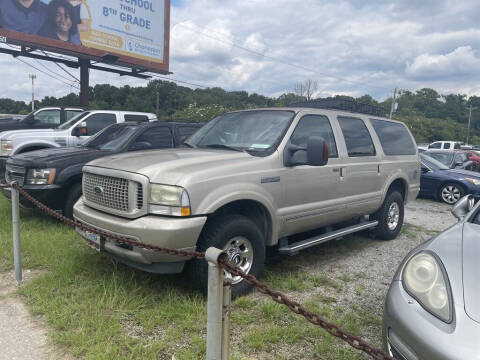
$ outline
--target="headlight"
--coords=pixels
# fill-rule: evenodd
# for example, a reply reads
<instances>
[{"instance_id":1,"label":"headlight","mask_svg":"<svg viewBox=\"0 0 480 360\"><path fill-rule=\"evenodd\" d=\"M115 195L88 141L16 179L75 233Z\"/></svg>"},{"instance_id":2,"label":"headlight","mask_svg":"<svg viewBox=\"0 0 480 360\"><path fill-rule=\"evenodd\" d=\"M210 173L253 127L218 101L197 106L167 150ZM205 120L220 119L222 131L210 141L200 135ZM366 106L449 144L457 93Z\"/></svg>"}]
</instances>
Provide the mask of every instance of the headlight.
<instances>
[{"instance_id":1,"label":"headlight","mask_svg":"<svg viewBox=\"0 0 480 360\"><path fill-rule=\"evenodd\" d=\"M55 177L56 169L52 168L48 168L50 169L30 169L27 174L27 179L26 183L29 184L43 185L48 184L52 184L53 182Z\"/></svg>"},{"instance_id":2,"label":"headlight","mask_svg":"<svg viewBox=\"0 0 480 360\"><path fill-rule=\"evenodd\" d=\"M452 318L452 304L449 285L439 262L433 255L425 252L421 252L410 259L405 267L403 274L403 285L407 292L415 298L427 310L445 322L450 322Z\"/></svg>"},{"instance_id":3,"label":"headlight","mask_svg":"<svg viewBox=\"0 0 480 360\"><path fill-rule=\"evenodd\" d=\"M465 180L466 180L472 184L477 186L480 185L480 179L469 178L465 178Z\"/></svg>"},{"instance_id":4,"label":"headlight","mask_svg":"<svg viewBox=\"0 0 480 360\"><path fill-rule=\"evenodd\" d=\"M9 155L11 152L13 147L12 145L12 141L8 140L2 140L0 143L0 148L1 146L0 152L1 156L9 156Z\"/></svg>"},{"instance_id":5,"label":"headlight","mask_svg":"<svg viewBox=\"0 0 480 360\"><path fill-rule=\"evenodd\" d=\"M149 207L149 212L153 214L176 216L187 216L191 215L190 200L187 192L182 187L156 184L150 184Z\"/></svg>"}]
</instances>

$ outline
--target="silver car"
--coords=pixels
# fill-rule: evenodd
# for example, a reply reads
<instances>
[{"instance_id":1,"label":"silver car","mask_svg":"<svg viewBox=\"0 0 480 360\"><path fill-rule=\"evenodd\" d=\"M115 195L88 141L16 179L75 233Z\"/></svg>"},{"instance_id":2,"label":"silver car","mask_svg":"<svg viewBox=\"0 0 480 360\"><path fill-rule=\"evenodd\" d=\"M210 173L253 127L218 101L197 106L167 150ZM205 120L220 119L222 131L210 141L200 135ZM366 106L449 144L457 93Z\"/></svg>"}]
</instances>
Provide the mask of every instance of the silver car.
<instances>
[{"instance_id":1,"label":"silver car","mask_svg":"<svg viewBox=\"0 0 480 360\"><path fill-rule=\"evenodd\" d=\"M480 202L473 208L473 196L467 195L458 202L451 212L459 219L458 223L437 236L422 244L407 255L398 269L390 286L385 303L383 323L384 347L397 359L480 359Z\"/></svg>"}]
</instances>

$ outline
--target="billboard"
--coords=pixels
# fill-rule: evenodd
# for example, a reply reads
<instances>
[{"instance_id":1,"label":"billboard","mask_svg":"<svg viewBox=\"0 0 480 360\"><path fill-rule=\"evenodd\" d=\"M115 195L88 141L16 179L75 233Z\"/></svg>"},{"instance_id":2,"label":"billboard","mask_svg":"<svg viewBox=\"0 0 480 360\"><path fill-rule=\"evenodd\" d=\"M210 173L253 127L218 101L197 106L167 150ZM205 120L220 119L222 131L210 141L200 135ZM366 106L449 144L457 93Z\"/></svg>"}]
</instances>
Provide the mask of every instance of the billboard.
<instances>
[{"instance_id":1,"label":"billboard","mask_svg":"<svg viewBox=\"0 0 480 360\"><path fill-rule=\"evenodd\" d=\"M170 0L0 0L0 41L37 48L99 61L109 54L109 61L116 60L115 64L162 73L168 73L169 43Z\"/></svg>"}]
</instances>

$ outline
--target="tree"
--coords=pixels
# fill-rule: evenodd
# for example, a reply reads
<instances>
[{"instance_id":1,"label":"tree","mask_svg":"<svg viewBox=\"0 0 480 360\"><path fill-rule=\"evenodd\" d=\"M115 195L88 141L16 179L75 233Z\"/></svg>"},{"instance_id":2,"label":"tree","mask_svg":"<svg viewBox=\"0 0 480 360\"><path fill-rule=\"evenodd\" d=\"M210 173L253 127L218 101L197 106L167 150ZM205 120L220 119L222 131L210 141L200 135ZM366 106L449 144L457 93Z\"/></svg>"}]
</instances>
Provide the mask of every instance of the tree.
<instances>
[{"instance_id":1,"label":"tree","mask_svg":"<svg viewBox=\"0 0 480 360\"><path fill-rule=\"evenodd\" d=\"M304 97L309 101L311 100L314 94L318 89L318 84L316 80L313 80L309 79L304 82L299 82L294 85L294 90L295 94L300 95L298 96Z\"/></svg>"}]
</instances>

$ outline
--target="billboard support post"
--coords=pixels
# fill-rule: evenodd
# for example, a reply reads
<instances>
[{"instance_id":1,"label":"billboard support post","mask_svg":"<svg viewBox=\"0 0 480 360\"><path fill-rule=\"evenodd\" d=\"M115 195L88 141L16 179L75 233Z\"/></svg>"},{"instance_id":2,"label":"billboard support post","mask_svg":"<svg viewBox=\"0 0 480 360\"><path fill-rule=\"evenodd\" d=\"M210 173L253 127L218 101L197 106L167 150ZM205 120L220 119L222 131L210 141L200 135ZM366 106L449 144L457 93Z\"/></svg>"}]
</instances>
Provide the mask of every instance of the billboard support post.
<instances>
[{"instance_id":1,"label":"billboard support post","mask_svg":"<svg viewBox=\"0 0 480 360\"><path fill-rule=\"evenodd\" d=\"M89 99L88 100L89 84L89 74L90 60L86 59L80 59L79 57L80 73L80 105L84 107L88 107Z\"/></svg>"}]
</instances>

